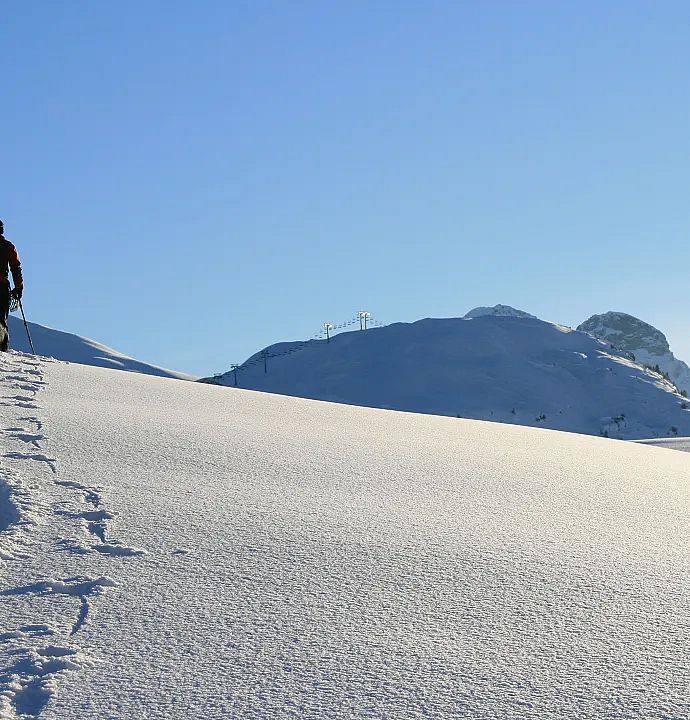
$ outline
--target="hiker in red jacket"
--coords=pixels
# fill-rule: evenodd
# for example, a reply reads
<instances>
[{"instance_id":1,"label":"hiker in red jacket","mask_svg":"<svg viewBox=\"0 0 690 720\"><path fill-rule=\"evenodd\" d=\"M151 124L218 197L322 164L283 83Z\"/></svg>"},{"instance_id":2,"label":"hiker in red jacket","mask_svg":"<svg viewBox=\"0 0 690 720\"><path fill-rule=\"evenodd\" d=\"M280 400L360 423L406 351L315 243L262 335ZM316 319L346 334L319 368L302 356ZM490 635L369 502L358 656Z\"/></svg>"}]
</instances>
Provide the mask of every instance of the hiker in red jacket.
<instances>
[{"instance_id":1,"label":"hiker in red jacket","mask_svg":"<svg viewBox=\"0 0 690 720\"><path fill-rule=\"evenodd\" d=\"M23 291L23 276L19 257L15 246L4 237L4 224L0 219L0 351L6 351L9 346L9 332L7 323L12 297L20 301ZM11 270L15 288L10 290L9 274Z\"/></svg>"}]
</instances>

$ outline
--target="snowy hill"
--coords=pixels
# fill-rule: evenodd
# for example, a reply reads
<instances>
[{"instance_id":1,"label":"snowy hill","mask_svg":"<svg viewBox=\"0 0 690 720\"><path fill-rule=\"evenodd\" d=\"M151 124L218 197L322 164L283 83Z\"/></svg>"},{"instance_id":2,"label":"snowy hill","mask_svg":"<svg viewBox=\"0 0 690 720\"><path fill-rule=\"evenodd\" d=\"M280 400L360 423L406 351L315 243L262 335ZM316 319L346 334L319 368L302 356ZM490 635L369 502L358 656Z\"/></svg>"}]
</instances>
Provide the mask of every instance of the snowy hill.
<instances>
[{"instance_id":1,"label":"snowy hill","mask_svg":"<svg viewBox=\"0 0 690 720\"><path fill-rule=\"evenodd\" d=\"M106 346L85 338L30 322L29 327L36 351L40 355L70 362L141 373L158 376L190 380L195 378L186 374L162 368L136 360ZM10 315L9 322L11 341L11 348L21 352L31 352L23 323L20 318Z\"/></svg>"},{"instance_id":2,"label":"snowy hill","mask_svg":"<svg viewBox=\"0 0 690 720\"><path fill-rule=\"evenodd\" d=\"M690 434L690 409L668 381L630 361L628 356L582 332L543 321L504 305L496 308L480 308L459 319L425 319L411 324L400 323L377 329L344 333L331 338L331 342L280 343L265 350L252 357L237 372L238 387L357 405L520 424L628 439ZM235 373L231 372L206 381L231 386L235 385Z\"/></svg>"},{"instance_id":3,"label":"snowy hill","mask_svg":"<svg viewBox=\"0 0 690 720\"><path fill-rule=\"evenodd\" d=\"M690 455L635 444L493 423L381 411L222 388L11 355L0 358L1 465L0 472L0 719L89 720L144 718L151 720L319 720L332 718L566 720L586 718L676 720L690 716L687 663L690 542Z\"/></svg>"},{"instance_id":4,"label":"snowy hill","mask_svg":"<svg viewBox=\"0 0 690 720\"><path fill-rule=\"evenodd\" d=\"M578 329L614 345L618 348L633 353L637 362L644 365L659 366L680 389L690 393L690 366L675 357L664 334L654 327L628 314L619 312L608 312L600 315L594 315L580 325Z\"/></svg>"}]
</instances>

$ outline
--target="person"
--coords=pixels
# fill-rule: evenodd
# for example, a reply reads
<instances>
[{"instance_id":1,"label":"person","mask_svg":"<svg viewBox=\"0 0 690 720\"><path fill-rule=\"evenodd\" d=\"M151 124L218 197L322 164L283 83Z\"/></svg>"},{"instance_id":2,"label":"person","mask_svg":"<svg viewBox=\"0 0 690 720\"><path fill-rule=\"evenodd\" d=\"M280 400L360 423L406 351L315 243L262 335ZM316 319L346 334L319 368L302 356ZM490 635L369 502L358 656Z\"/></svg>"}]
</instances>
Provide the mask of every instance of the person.
<instances>
[{"instance_id":1,"label":"person","mask_svg":"<svg viewBox=\"0 0 690 720\"><path fill-rule=\"evenodd\" d=\"M12 297L20 301L23 293L23 275L20 260L15 245L4 237L4 224L0 219L0 351L7 351L9 344L8 319ZM10 289L9 275L11 271L15 289Z\"/></svg>"}]
</instances>

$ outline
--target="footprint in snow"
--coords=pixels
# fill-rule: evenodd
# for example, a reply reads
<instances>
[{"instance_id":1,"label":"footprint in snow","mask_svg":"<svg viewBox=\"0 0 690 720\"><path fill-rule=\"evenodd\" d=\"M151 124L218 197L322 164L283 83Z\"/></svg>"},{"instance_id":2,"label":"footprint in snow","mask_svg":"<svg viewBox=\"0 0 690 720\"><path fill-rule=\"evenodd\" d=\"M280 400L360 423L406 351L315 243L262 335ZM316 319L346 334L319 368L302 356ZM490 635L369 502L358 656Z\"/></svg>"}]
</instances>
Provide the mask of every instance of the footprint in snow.
<instances>
[{"instance_id":1,"label":"footprint in snow","mask_svg":"<svg viewBox=\"0 0 690 720\"><path fill-rule=\"evenodd\" d=\"M28 422L34 424L37 432L41 431L43 427L43 422L37 418L29 416L30 417L22 417L18 419L21 421Z\"/></svg>"},{"instance_id":2,"label":"footprint in snow","mask_svg":"<svg viewBox=\"0 0 690 720\"><path fill-rule=\"evenodd\" d=\"M15 382L21 384L25 384L29 387L38 386L44 386L47 384L41 380L29 380L24 374L20 375L16 374L11 374L9 375L5 375L4 379ZM34 374L32 373L26 373L29 374ZM21 387L18 389L22 389Z\"/></svg>"},{"instance_id":3,"label":"footprint in snow","mask_svg":"<svg viewBox=\"0 0 690 720\"><path fill-rule=\"evenodd\" d=\"M146 550L140 548L130 547L114 541L109 542L103 542L103 544L93 546L94 550L100 553L114 556L127 557L141 556L147 554Z\"/></svg>"},{"instance_id":4,"label":"footprint in snow","mask_svg":"<svg viewBox=\"0 0 690 720\"><path fill-rule=\"evenodd\" d=\"M88 521L102 521L112 519L116 517L113 513L100 509L102 510L86 511L76 514L75 517L80 517Z\"/></svg>"},{"instance_id":5,"label":"footprint in snow","mask_svg":"<svg viewBox=\"0 0 690 720\"><path fill-rule=\"evenodd\" d=\"M57 676L65 671L78 670L91 664L84 655L73 648L53 645L40 648L21 648L17 650L11 665L0 672L0 718L13 718L24 717L37 718L57 691Z\"/></svg>"},{"instance_id":6,"label":"footprint in snow","mask_svg":"<svg viewBox=\"0 0 690 720\"><path fill-rule=\"evenodd\" d=\"M54 635L56 631L47 624L30 624L21 626L15 630L10 631L0 634L0 642L7 642L12 640L29 639L39 637L44 637Z\"/></svg>"},{"instance_id":7,"label":"footprint in snow","mask_svg":"<svg viewBox=\"0 0 690 720\"><path fill-rule=\"evenodd\" d=\"M34 402L35 397L20 395L16 395L11 397L7 399L17 400L17 403L30 403Z\"/></svg>"},{"instance_id":8,"label":"footprint in snow","mask_svg":"<svg viewBox=\"0 0 690 720\"><path fill-rule=\"evenodd\" d=\"M89 532L97 536L102 543L106 543L107 529L107 525L106 521L115 517L112 513L104 510L96 510L92 511L86 511L72 516L77 517L82 519L86 522ZM97 546L95 549L99 549Z\"/></svg>"},{"instance_id":9,"label":"footprint in snow","mask_svg":"<svg viewBox=\"0 0 690 720\"><path fill-rule=\"evenodd\" d=\"M93 488L74 481L67 481L55 480L55 484L65 487L81 491L83 492L85 501L95 506L101 505L101 497L97 490Z\"/></svg>"},{"instance_id":10,"label":"footprint in snow","mask_svg":"<svg viewBox=\"0 0 690 720\"><path fill-rule=\"evenodd\" d=\"M98 538L99 543L86 547L76 541L64 538L60 543L66 548L75 552L82 553L92 550L105 555L124 557L133 557L148 554L145 549L128 546L115 540L110 540L106 537L108 533L107 520L115 519L116 515L104 509L78 512L58 511L63 515L84 521L90 533ZM79 484L68 481L62 481L57 484L66 484L70 487Z\"/></svg>"},{"instance_id":11,"label":"footprint in snow","mask_svg":"<svg viewBox=\"0 0 690 720\"><path fill-rule=\"evenodd\" d=\"M26 382L18 383L15 382L12 386L12 390L13 389L24 392L28 392L32 394L32 395L29 399L33 401L40 390L40 386L36 383L27 384Z\"/></svg>"},{"instance_id":12,"label":"footprint in snow","mask_svg":"<svg viewBox=\"0 0 690 720\"><path fill-rule=\"evenodd\" d=\"M118 583L110 578L103 576L98 578L80 577L61 579L51 579L26 586L22 586L0 592L0 596L7 595L21 595L34 594L46 596L55 595L61 595L72 596L79 599L80 606L77 618L70 632L70 636L75 635L83 626L87 620L90 609L89 598L103 593L106 588L116 587Z\"/></svg>"},{"instance_id":13,"label":"footprint in snow","mask_svg":"<svg viewBox=\"0 0 690 720\"><path fill-rule=\"evenodd\" d=\"M10 428L5 432L11 433L9 438L21 441L27 444L29 444L38 449L41 449L40 441L48 439L44 435L40 434L31 433L22 428Z\"/></svg>"},{"instance_id":14,"label":"footprint in snow","mask_svg":"<svg viewBox=\"0 0 690 720\"><path fill-rule=\"evenodd\" d=\"M18 407L26 409L38 410L39 406L36 403L32 402L16 401L18 402L6 402L2 401L4 402L0 402L0 406L9 407Z\"/></svg>"},{"instance_id":15,"label":"footprint in snow","mask_svg":"<svg viewBox=\"0 0 690 720\"><path fill-rule=\"evenodd\" d=\"M16 460L28 460L46 463L54 474L57 474L56 461L55 459L50 458L43 454L36 454L16 452L9 453L5 453L4 457Z\"/></svg>"},{"instance_id":16,"label":"footprint in snow","mask_svg":"<svg viewBox=\"0 0 690 720\"><path fill-rule=\"evenodd\" d=\"M83 520L89 532L97 537L102 543L106 542L106 536L108 531L107 520L111 520L116 516L106 510L87 510L83 512L72 512L68 510L55 510L56 514L76 520ZM87 549L83 545L64 538L60 541L63 546L76 551L83 552ZM63 501L57 504L62 505L70 501Z\"/></svg>"},{"instance_id":17,"label":"footprint in snow","mask_svg":"<svg viewBox=\"0 0 690 720\"><path fill-rule=\"evenodd\" d=\"M84 545L78 538L65 538L67 537L57 540L58 546L63 549L72 553L80 555L85 555L90 552L89 548Z\"/></svg>"}]
</instances>

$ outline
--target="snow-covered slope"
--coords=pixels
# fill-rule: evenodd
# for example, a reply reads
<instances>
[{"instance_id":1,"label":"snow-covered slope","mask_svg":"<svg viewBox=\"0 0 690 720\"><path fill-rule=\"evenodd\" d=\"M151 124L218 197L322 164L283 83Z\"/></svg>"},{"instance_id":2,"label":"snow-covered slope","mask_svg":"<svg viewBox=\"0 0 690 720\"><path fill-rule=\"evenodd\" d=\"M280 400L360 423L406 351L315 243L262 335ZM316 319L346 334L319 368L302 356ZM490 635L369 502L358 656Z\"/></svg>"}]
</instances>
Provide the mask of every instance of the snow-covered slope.
<instances>
[{"instance_id":1,"label":"snow-covered slope","mask_svg":"<svg viewBox=\"0 0 690 720\"><path fill-rule=\"evenodd\" d=\"M636 442L643 444L656 447L665 448L676 451L690 452L690 437L679 437L675 438L665 438L643 439Z\"/></svg>"},{"instance_id":2,"label":"snow-covered slope","mask_svg":"<svg viewBox=\"0 0 690 720\"><path fill-rule=\"evenodd\" d=\"M487 316L508 317L527 318L536 319L535 316L507 305L500 304L490 307L482 306L474 308L465 314L464 318L473 318Z\"/></svg>"},{"instance_id":3,"label":"snow-covered slope","mask_svg":"<svg viewBox=\"0 0 690 720\"><path fill-rule=\"evenodd\" d=\"M144 718L151 720L321 720L330 718L564 720L635 718L677 720L690 716L688 663L690 575L690 455L628 443L521 427L343 406L222 388L10 355L0 358L0 450L0 641L0 717L4 719L89 720Z\"/></svg>"},{"instance_id":4,"label":"snow-covered slope","mask_svg":"<svg viewBox=\"0 0 690 720\"><path fill-rule=\"evenodd\" d=\"M427 319L410 324L400 323L372 330L343 333L326 342L282 343L266 349L266 365L260 352L237 371L238 387L358 405L504 422L630 439L672 435L690 435L690 409L671 385L588 334L543 321L501 305L499 313L474 311L464 319ZM232 386L236 375L231 372L209 381Z\"/></svg>"},{"instance_id":5,"label":"snow-covered slope","mask_svg":"<svg viewBox=\"0 0 690 720\"><path fill-rule=\"evenodd\" d=\"M36 352L40 355L76 363L116 369L164 377L192 380L193 376L159 367L139 361L92 340L30 322L29 327ZM23 322L12 314L9 318L9 325L12 349L23 352L31 352Z\"/></svg>"},{"instance_id":6,"label":"snow-covered slope","mask_svg":"<svg viewBox=\"0 0 690 720\"><path fill-rule=\"evenodd\" d=\"M388 718L478 719L685 718L689 714L687 661L690 542L690 456L642 446L527 428L348 407L83 367L11 356L2 359L0 378L3 420L0 506L2 562L0 600L0 717L63 720L146 718L157 720Z\"/></svg>"},{"instance_id":7,"label":"snow-covered slope","mask_svg":"<svg viewBox=\"0 0 690 720\"><path fill-rule=\"evenodd\" d=\"M614 345L618 348L633 353L638 363L651 366L659 366L680 389L690 393L690 366L675 357L664 334L653 326L628 314L619 312L608 312L600 315L594 315L580 325L578 329Z\"/></svg>"}]
</instances>

